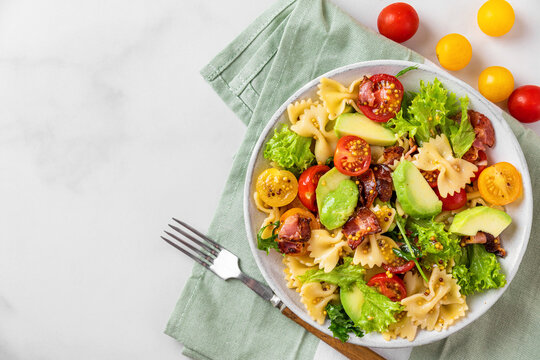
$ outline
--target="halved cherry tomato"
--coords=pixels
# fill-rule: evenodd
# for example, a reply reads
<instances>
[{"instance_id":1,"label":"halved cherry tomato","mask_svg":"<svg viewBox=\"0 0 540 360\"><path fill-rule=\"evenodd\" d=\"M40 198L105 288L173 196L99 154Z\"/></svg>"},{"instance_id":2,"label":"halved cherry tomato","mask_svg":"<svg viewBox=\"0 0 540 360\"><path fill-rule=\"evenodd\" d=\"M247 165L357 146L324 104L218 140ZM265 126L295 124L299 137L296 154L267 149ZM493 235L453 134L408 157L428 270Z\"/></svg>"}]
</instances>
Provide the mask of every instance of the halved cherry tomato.
<instances>
[{"instance_id":1,"label":"halved cherry tomato","mask_svg":"<svg viewBox=\"0 0 540 360\"><path fill-rule=\"evenodd\" d=\"M437 195L442 202L442 210L455 210L460 208L466 205L467 201L467 195L465 189L461 189L461 191L457 192L456 191L453 195L449 195L445 198L440 195L438 188L434 188L434 190Z\"/></svg>"},{"instance_id":2,"label":"halved cherry tomato","mask_svg":"<svg viewBox=\"0 0 540 360\"><path fill-rule=\"evenodd\" d=\"M410 270L415 266L415 264L413 260L407 261L404 259L400 257L396 257L396 258L392 263L388 264L383 263L382 266L384 269L392 273L397 274L401 274L405 273Z\"/></svg>"},{"instance_id":3,"label":"halved cherry tomato","mask_svg":"<svg viewBox=\"0 0 540 360\"><path fill-rule=\"evenodd\" d=\"M297 195L298 187L297 179L291 172L274 168L270 168L263 171L258 177L256 183L256 190L263 202L270 206L275 207L285 206L293 201Z\"/></svg>"},{"instance_id":4,"label":"halved cherry tomato","mask_svg":"<svg viewBox=\"0 0 540 360\"><path fill-rule=\"evenodd\" d=\"M368 281L367 285L373 287L391 300L395 302L400 301L407 296L407 294L404 282L397 276L388 277L385 273L380 273L375 275Z\"/></svg>"},{"instance_id":5,"label":"halved cherry tomato","mask_svg":"<svg viewBox=\"0 0 540 360\"><path fill-rule=\"evenodd\" d=\"M488 202L495 205L506 205L516 200L522 193L523 189L521 175L517 169L512 164L505 162L500 162L486 168L480 175L478 179L478 188L481 196Z\"/></svg>"},{"instance_id":6,"label":"halved cherry tomato","mask_svg":"<svg viewBox=\"0 0 540 360\"><path fill-rule=\"evenodd\" d=\"M295 214L299 214L299 216L310 219L311 220L310 224L310 228L313 230L321 228L320 227L318 220L316 218L311 212L301 208L292 208L283 213L280 217L280 226L278 229L278 233L281 228L281 226L289 216L291 216Z\"/></svg>"},{"instance_id":7,"label":"halved cherry tomato","mask_svg":"<svg viewBox=\"0 0 540 360\"><path fill-rule=\"evenodd\" d=\"M422 174L430 186L430 187L434 188L437 187L437 183L438 177L440 171L438 170L428 171L420 170Z\"/></svg>"},{"instance_id":8,"label":"halved cherry tomato","mask_svg":"<svg viewBox=\"0 0 540 360\"><path fill-rule=\"evenodd\" d=\"M368 170L371 162L371 150L369 144L362 138L350 135L349 136L345 136L339 139L334 156L334 163L336 168L343 174L351 176L359 176Z\"/></svg>"},{"instance_id":9,"label":"halved cherry tomato","mask_svg":"<svg viewBox=\"0 0 540 360\"><path fill-rule=\"evenodd\" d=\"M478 178L480 174L487 166L487 156L485 152L479 149L478 154L478 158L475 162L475 164L478 168L478 170L474 172L474 176L475 175L473 179L471 179L471 182L473 182L478 179Z\"/></svg>"},{"instance_id":10,"label":"halved cherry tomato","mask_svg":"<svg viewBox=\"0 0 540 360\"><path fill-rule=\"evenodd\" d=\"M386 74L376 74L365 80L361 83L359 89L358 106L365 116L377 122L385 122L394 117L396 113L400 110L404 91L401 82L394 76Z\"/></svg>"},{"instance_id":11,"label":"halved cherry tomato","mask_svg":"<svg viewBox=\"0 0 540 360\"><path fill-rule=\"evenodd\" d=\"M316 190L320 177L325 173L331 169L325 165L316 165L309 168L302 173L299 178L298 183L298 197L304 206L310 210L315 212L318 210L316 200Z\"/></svg>"}]
</instances>

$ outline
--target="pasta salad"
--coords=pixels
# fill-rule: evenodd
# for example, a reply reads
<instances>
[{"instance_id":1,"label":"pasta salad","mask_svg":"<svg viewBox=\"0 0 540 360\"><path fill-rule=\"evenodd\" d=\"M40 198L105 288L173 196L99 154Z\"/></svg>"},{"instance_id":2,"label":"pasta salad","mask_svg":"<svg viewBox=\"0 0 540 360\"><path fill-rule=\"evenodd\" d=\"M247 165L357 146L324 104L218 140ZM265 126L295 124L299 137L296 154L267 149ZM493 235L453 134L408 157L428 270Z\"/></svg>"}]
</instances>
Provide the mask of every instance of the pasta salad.
<instances>
[{"instance_id":1,"label":"pasta salad","mask_svg":"<svg viewBox=\"0 0 540 360\"><path fill-rule=\"evenodd\" d=\"M498 258L507 255L500 237L512 220L503 207L520 198L522 191L521 175L512 164L505 162L490 164L487 150L495 145L495 133L489 118L469 108L467 97L458 98L437 79L430 82L421 81L419 92L406 91L398 78L415 67L410 67L395 75L379 74L363 77L346 86L333 79L322 78L318 86L318 99L305 99L287 105L288 122L276 128L264 148L264 156L272 166L259 173L253 196L257 208L266 214L257 236L257 247L263 251L279 251L283 256L285 280L288 287L297 291L309 315L322 325L328 317L333 335L346 342L351 334L358 336L379 331L387 341L399 337L413 341L418 330L441 331L465 317L468 309L466 296L505 286L506 282Z\"/></svg>"}]
</instances>

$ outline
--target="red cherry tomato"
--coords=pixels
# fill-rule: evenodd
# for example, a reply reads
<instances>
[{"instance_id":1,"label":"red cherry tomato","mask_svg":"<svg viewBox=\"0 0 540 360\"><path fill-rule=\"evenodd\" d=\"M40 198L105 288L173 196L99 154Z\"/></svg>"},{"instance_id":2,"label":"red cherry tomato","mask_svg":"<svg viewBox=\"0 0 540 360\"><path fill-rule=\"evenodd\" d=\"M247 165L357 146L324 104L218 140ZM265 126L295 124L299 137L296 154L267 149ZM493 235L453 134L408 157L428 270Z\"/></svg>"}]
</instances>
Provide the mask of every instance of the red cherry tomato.
<instances>
[{"instance_id":1,"label":"red cherry tomato","mask_svg":"<svg viewBox=\"0 0 540 360\"><path fill-rule=\"evenodd\" d=\"M420 170L422 174L430 186L430 187L435 188L437 185L438 176L440 172L439 170L428 171Z\"/></svg>"},{"instance_id":2,"label":"red cherry tomato","mask_svg":"<svg viewBox=\"0 0 540 360\"><path fill-rule=\"evenodd\" d=\"M331 169L327 165L315 165L305 170L300 176L298 182L298 195L299 199L304 206L308 209L314 212L318 211L316 200L316 190L320 177L325 173Z\"/></svg>"},{"instance_id":3,"label":"red cherry tomato","mask_svg":"<svg viewBox=\"0 0 540 360\"><path fill-rule=\"evenodd\" d=\"M336 168L343 174L351 176L359 176L368 170L371 162L371 150L369 144L362 138L350 135L349 136L345 136L339 139L334 156L334 163Z\"/></svg>"},{"instance_id":4,"label":"red cherry tomato","mask_svg":"<svg viewBox=\"0 0 540 360\"><path fill-rule=\"evenodd\" d=\"M487 156L485 152L479 149L478 154L478 158L475 162L475 164L478 168L478 169L475 173L474 171L475 177L470 181L472 182L476 181L478 178L481 172L486 168L488 163L487 160Z\"/></svg>"},{"instance_id":5,"label":"red cherry tomato","mask_svg":"<svg viewBox=\"0 0 540 360\"><path fill-rule=\"evenodd\" d=\"M396 260L389 264L387 264L383 263L382 266L384 269L392 273L397 274L401 274L405 273L410 270L415 266L415 264L413 260L407 261L402 258L398 257L397 256Z\"/></svg>"},{"instance_id":6,"label":"red cherry tomato","mask_svg":"<svg viewBox=\"0 0 540 360\"><path fill-rule=\"evenodd\" d=\"M391 300L395 302L400 301L407 296L407 294L404 282L397 276L388 277L385 273L380 273L375 275L368 281L367 285L373 287L382 294L389 298Z\"/></svg>"},{"instance_id":7,"label":"red cherry tomato","mask_svg":"<svg viewBox=\"0 0 540 360\"><path fill-rule=\"evenodd\" d=\"M526 123L531 123L540 120L540 87L533 85L526 85L517 88L513 91L508 100L508 108L511 115L521 122Z\"/></svg>"},{"instance_id":8,"label":"red cherry tomato","mask_svg":"<svg viewBox=\"0 0 540 360\"><path fill-rule=\"evenodd\" d=\"M464 206L467 201L467 197L465 189L461 189L461 192L456 192L452 195L448 195L445 199L440 194L438 188L434 188L434 190L437 195L442 202L442 210L455 210L460 208Z\"/></svg>"},{"instance_id":9,"label":"red cherry tomato","mask_svg":"<svg viewBox=\"0 0 540 360\"><path fill-rule=\"evenodd\" d=\"M364 79L359 88L359 95L357 103L361 111L370 119L377 122L385 122L394 117L396 113L400 111L403 94L403 86L399 80L394 76L386 74L376 74L369 78Z\"/></svg>"},{"instance_id":10,"label":"red cherry tomato","mask_svg":"<svg viewBox=\"0 0 540 360\"><path fill-rule=\"evenodd\" d=\"M417 13L413 7L408 4L400 2L397 2L385 7L378 16L377 25L379 32L386 37L396 42L401 43L411 38L416 32L419 26L419 18Z\"/></svg>"}]
</instances>

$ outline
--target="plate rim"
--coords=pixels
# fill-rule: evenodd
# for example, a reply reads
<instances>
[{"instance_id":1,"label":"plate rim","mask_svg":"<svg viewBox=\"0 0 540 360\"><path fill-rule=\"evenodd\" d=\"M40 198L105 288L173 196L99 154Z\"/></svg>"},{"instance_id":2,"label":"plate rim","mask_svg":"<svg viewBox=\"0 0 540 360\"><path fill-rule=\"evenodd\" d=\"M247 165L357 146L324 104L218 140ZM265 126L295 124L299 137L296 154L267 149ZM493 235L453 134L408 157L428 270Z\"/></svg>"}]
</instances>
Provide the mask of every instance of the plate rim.
<instances>
[{"instance_id":1,"label":"plate rim","mask_svg":"<svg viewBox=\"0 0 540 360\"><path fill-rule=\"evenodd\" d=\"M293 304L288 303L279 289L273 283L272 279L264 267L256 253L260 251L256 246L256 241L251 223L249 206L252 196L251 192L253 180L254 167L259 153L268 134L274 127L289 104L297 100L303 93L317 85L322 77L330 77L362 67L369 66L418 66L418 69L434 73L439 77L446 78L455 82L464 89L466 93L471 93L494 113L498 111L502 117L502 110L487 100L476 90L468 84L445 71L429 63L419 63L402 60L371 60L346 65L331 70L309 81L293 93L273 114L261 132L254 146L247 166L244 184L244 192L243 207L245 228L251 252L261 274L274 293L299 317L307 323L328 335L333 336L328 328L313 321L306 311ZM532 225L532 214L526 224L524 243L516 259L517 264L511 273L506 274L507 284L497 292L491 304L483 308L472 318L467 318L440 332L431 331L433 336L419 341L417 337L411 342L405 339L395 339L383 342L354 336L350 337L348 342L359 345L383 348L396 348L411 347L428 344L443 339L467 326L485 314L500 298L512 281L520 266L529 241ZM500 122L505 130L509 132L517 149L519 160L523 165L522 178L524 189L523 206L533 209L532 195L532 187L528 165L520 145L508 123L503 118Z\"/></svg>"}]
</instances>

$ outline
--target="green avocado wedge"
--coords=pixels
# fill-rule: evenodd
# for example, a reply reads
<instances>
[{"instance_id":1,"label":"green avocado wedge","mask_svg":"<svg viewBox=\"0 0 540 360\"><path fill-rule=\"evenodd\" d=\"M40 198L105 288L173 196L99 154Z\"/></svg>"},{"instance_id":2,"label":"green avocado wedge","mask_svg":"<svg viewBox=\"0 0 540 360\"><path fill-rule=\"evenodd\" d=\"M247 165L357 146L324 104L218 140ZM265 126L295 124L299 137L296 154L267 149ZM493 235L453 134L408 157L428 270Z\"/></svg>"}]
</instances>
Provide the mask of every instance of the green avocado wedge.
<instances>
[{"instance_id":1,"label":"green avocado wedge","mask_svg":"<svg viewBox=\"0 0 540 360\"><path fill-rule=\"evenodd\" d=\"M398 165L392 174L392 178L398 201L405 212L409 215L416 218L430 218L435 215L439 214L442 210L442 203L434 191L413 163L405 160Z\"/></svg>"},{"instance_id":2,"label":"green avocado wedge","mask_svg":"<svg viewBox=\"0 0 540 360\"><path fill-rule=\"evenodd\" d=\"M345 224L354 211L358 201L359 191L357 186L354 181L347 179L341 181L336 189L329 192L322 202L322 206L319 215L321 223L329 230L335 229Z\"/></svg>"},{"instance_id":3,"label":"green avocado wedge","mask_svg":"<svg viewBox=\"0 0 540 360\"><path fill-rule=\"evenodd\" d=\"M360 322L362 314L362 307L364 303L364 294L358 286L354 286L349 289L340 289L340 299L344 309L347 314L356 325Z\"/></svg>"},{"instance_id":4,"label":"green avocado wedge","mask_svg":"<svg viewBox=\"0 0 540 360\"><path fill-rule=\"evenodd\" d=\"M321 211L323 202L326 197L328 193L336 189L341 181L345 180L350 179L350 177L339 172L336 168L332 168L322 176L320 178L316 190L316 197L318 206L319 214Z\"/></svg>"},{"instance_id":5,"label":"green avocado wedge","mask_svg":"<svg viewBox=\"0 0 540 360\"><path fill-rule=\"evenodd\" d=\"M479 230L490 234L496 237L509 226L512 221L511 217L503 211L485 206L478 206L473 208L462 211L456 215L449 229L450 232L461 235L472 236L476 235Z\"/></svg>"},{"instance_id":6,"label":"green avocado wedge","mask_svg":"<svg viewBox=\"0 0 540 360\"><path fill-rule=\"evenodd\" d=\"M363 114L359 113L345 113L338 117L335 123L334 130L339 138L348 135L355 135L365 140L368 144L372 145L389 146L395 144L397 140L395 134L391 131L385 128L379 123L372 121Z\"/></svg>"}]
</instances>

